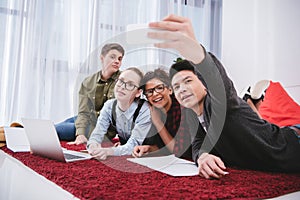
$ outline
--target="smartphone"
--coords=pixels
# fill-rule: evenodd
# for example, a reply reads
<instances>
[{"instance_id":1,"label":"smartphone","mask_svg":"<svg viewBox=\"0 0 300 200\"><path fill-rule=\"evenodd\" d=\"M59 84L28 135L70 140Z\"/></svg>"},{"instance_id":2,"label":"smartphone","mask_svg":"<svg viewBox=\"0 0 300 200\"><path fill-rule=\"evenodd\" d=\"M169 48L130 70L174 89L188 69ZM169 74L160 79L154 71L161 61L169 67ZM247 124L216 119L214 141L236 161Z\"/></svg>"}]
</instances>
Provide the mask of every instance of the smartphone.
<instances>
[{"instance_id":1,"label":"smartphone","mask_svg":"<svg viewBox=\"0 0 300 200\"><path fill-rule=\"evenodd\" d=\"M161 29L149 28L148 24L128 24L126 30L126 40L128 44L150 44L159 43L163 41L163 40L149 38L147 35L149 33L147 32L165 31Z\"/></svg>"}]
</instances>

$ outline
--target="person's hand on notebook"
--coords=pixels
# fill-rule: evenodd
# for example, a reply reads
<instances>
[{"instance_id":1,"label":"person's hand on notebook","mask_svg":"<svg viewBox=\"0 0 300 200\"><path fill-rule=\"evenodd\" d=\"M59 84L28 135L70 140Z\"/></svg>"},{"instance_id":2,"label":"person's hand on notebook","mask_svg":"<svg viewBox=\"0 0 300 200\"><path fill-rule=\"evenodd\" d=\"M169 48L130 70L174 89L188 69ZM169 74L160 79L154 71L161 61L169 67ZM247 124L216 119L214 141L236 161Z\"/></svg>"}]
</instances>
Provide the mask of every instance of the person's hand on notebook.
<instances>
[{"instance_id":1,"label":"person's hand on notebook","mask_svg":"<svg viewBox=\"0 0 300 200\"><path fill-rule=\"evenodd\" d=\"M150 149L150 145L143 145L139 146L135 146L133 152L132 151L132 156L138 158L136 157L140 157L144 155L149 153Z\"/></svg>"},{"instance_id":2,"label":"person's hand on notebook","mask_svg":"<svg viewBox=\"0 0 300 200\"><path fill-rule=\"evenodd\" d=\"M76 140L72 142L68 142L67 144L72 145L76 144L75 145L83 144L87 143L87 138L83 135L78 135L76 138Z\"/></svg>"},{"instance_id":3,"label":"person's hand on notebook","mask_svg":"<svg viewBox=\"0 0 300 200\"><path fill-rule=\"evenodd\" d=\"M135 146L133 152L132 151L132 156L136 158L139 157L141 157L148 154L148 153L158 150L158 147L155 145L141 145L139 146Z\"/></svg>"}]
</instances>

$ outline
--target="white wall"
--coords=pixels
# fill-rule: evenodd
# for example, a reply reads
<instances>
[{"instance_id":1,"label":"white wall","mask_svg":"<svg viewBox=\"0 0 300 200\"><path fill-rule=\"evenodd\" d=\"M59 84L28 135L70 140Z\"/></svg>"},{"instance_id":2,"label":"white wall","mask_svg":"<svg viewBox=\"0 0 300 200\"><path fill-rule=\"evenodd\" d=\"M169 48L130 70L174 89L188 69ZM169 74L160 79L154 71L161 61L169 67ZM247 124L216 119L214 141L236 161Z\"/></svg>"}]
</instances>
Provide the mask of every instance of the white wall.
<instances>
[{"instance_id":1,"label":"white wall","mask_svg":"<svg viewBox=\"0 0 300 200\"><path fill-rule=\"evenodd\" d=\"M245 87L262 79L268 79L280 82L287 90L294 100L300 103L300 17L300 0L223 0L223 7L222 38L222 61L229 75L233 80L239 93Z\"/></svg>"}]
</instances>

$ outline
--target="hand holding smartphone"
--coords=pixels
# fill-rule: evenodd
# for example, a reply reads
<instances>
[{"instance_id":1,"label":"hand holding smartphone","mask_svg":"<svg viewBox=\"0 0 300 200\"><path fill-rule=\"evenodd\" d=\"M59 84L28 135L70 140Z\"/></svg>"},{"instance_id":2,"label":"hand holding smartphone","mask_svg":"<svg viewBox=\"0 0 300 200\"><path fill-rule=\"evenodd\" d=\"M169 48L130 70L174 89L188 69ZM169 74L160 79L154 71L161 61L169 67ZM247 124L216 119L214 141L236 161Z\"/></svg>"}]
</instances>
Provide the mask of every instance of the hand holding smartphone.
<instances>
[{"instance_id":1,"label":"hand holding smartphone","mask_svg":"<svg viewBox=\"0 0 300 200\"><path fill-rule=\"evenodd\" d=\"M150 44L159 43L163 41L164 40L154 39L150 38L147 36L148 32L164 31L166 30L151 28L149 28L148 24L129 24L128 26L127 24L126 40L128 44Z\"/></svg>"}]
</instances>

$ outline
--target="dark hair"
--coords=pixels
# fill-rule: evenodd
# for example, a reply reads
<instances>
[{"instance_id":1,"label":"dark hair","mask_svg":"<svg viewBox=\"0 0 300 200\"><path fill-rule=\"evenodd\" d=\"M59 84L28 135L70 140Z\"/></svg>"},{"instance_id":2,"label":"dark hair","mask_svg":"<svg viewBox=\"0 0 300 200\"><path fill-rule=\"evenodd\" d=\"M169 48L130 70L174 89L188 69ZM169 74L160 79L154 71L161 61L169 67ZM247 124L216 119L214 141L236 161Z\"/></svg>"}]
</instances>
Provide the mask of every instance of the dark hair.
<instances>
[{"instance_id":1,"label":"dark hair","mask_svg":"<svg viewBox=\"0 0 300 200\"><path fill-rule=\"evenodd\" d=\"M150 80L155 78L163 82L167 87L171 88L170 80L169 76L167 72L163 70L158 68L153 71L150 71L146 73L140 83L140 88L145 92L146 83Z\"/></svg>"},{"instance_id":2,"label":"dark hair","mask_svg":"<svg viewBox=\"0 0 300 200\"><path fill-rule=\"evenodd\" d=\"M170 68L169 72L170 80L172 80L173 76L177 73L183 70L188 70L193 72L194 73L195 73L195 69L193 65L191 65L191 63L187 60L183 60L178 62L177 62L173 64Z\"/></svg>"},{"instance_id":3,"label":"dark hair","mask_svg":"<svg viewBox=\"0 0 300 200\"><path fill-rule=\"evenodd\" d=\"M175 63L170 67L169 74L170 80L172 80L172 79L176 73L181 72L179 71L185 70L192 71L198 78L203 84L207 89L207 85L202 76L188 60L183 60Z\"/></svg>"},{"instance_id":4,"label":"dark hair","mask_svg":"<svg viewBox=\"0 0 300 200\"><path fill-rule=\"evenodd\" d=\"M120 52L120 54L121 52L123 57L125 52L125 51L123 47L120 44L116 43L107 43L109 44L105 44L102 48L101 53L101 55L105 56L109 51L114 49Z\"/></svg>"},{"instance_id":5,"label":"dark hair","mask_svg":"<svg viewBox=\"0 0 300 200\"><path fill-rule=\"evenodd\" d=\"M131 71L135 72L140 78L141 79L140 82L139 87L141 86L141 81L142 80L144 75L143 72L136 67L130 67L128 68L127 68L123 71L122 72L130 70Z\"/></svg>"}]
</instances>

